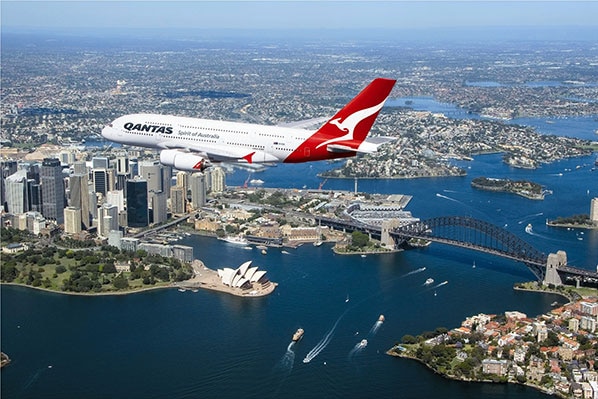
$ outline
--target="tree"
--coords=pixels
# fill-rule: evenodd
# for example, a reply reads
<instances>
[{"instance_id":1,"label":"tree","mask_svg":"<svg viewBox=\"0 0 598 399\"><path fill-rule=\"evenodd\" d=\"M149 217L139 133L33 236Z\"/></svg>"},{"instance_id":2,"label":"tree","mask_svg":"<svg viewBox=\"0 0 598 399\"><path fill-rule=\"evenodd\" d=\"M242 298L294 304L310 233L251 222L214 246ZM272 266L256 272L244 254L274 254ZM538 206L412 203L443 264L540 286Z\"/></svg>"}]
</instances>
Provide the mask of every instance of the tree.
<instances>
[{"instance_id":1,"label":"tree","mask_svg":"<svg viewBox=\"0 0 598 399\"><path fill-rule=\"evenodd\" d=\"M116 289L120 290L125 289L129 287L129 284L127 279L123 274L119 274L119 275L115 277L113 281L113 285Z\"/></svg>"},{"instance_id":2,"label":"tree","mask_svg":"<svg viewBox=\"0 0 598 399\"><path fill-rule=\"evenodd\" d=\"M408 334L402 337L401 342L405 344L413 344L417 343L417 339L413 336Z\"/></svg>"},{"instance_id":3,"label":"tree","mask_svg":"<svg viewBox=\"0 0 598 399\"><path fill-rule=\"evenodd\" d=\"M354 231L352 234L352 244L353 246L358 248L362 248L366 247L369 243L369 236L366 234L362 233L358 231Z\"/></svg>"}]
</instances>

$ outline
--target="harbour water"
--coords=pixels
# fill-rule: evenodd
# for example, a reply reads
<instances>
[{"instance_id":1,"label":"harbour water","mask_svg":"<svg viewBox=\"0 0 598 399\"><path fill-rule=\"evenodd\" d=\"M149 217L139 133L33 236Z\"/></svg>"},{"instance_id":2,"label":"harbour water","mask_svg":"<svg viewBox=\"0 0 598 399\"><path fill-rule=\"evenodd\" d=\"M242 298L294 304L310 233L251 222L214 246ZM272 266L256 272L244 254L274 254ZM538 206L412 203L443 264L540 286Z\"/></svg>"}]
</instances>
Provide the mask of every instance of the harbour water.
<instances>
[{"instance_id":1,"label":"harbour water","mask_svg":"<svg viewBox=\"0 0 598 399\"><path fill-rule=\"evenodd\" d=\"M518 310L533 316L549 310L551 302L564 300L554 295L513 291L513 283L535 278L523 264L466 250L434 244L425 249L365 257L335 255L328 244L317 247L308 244L293 250L270 249L266 255L208 237L188 236L178 243L194 246L195 255L211 268L237 266L249 259L279 285L272 295L262 298L240 298L209 291L192 292L164 289L123 296L77 297L2 285L2 348L14 361L2 371L1 398L361 398L365 397L442 398L540 398L546 396L527 387L458 382L443 379L416 362L384 355L387 350L405 334L416 335L440 326L455 327L468 315ZM469 171L467 177L408 180L364 180L357 183L360 192L407 194L414 196L407 209L421 219L442 215L469 215L506 228L546 253L565 249L573 266L595 269L598 259L598 231L547 228L545 219L589 212L591 198L598 196L598 171L592 171L594 157L577 158L546 165L536 171L514 169L502 164L500 154L477 156L473 161L459 163ZM321 181L317 173L335 165L318 163L273 167L252 177L262 179L265 187L317 188ZM477 191L469 186L475 176L503 177L534 180L554 192L543 201L532 201L515 195ZM322 189L354 190L354 180L327 180ZM250 172L238 171L226 178L229 185L242 185ZM300 326L306 332L298 343L291 344L292 335ZM527 223L533 224L533 234L525 233ZM385 321L376 327L379 314L385 314ZM434 278L435 284L425 286L426 278ZM367 339L367 346L358 347L362 339Z\"/></svg>"}]
</instances>

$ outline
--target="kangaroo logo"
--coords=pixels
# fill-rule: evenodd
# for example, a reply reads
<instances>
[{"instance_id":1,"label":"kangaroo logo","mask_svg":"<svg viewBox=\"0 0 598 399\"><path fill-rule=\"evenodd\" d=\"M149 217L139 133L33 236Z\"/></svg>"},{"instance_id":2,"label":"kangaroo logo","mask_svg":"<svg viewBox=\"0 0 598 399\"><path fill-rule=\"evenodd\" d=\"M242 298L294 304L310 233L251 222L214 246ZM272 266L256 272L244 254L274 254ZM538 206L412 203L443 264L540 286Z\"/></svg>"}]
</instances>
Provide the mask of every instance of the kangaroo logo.
<instances>
[{"instance_id":1,"label":"kangaroo logo","mask_svg":"<svg viewBox=\"0 0 598 399\"><path fill-rule=\"evenodd\" d=\"M354 140L354 130L359 123L368 117L378 112L383 106L386 99L385 99L380 103L368 108L357 111L347 117L340 123L341 118L336 118L329 121L328 123L335 125L342 132L346 132L345 135L327 140L317 145L316 149L328 144L335 143L347 140Z\"/></svg>"}]
</instances>

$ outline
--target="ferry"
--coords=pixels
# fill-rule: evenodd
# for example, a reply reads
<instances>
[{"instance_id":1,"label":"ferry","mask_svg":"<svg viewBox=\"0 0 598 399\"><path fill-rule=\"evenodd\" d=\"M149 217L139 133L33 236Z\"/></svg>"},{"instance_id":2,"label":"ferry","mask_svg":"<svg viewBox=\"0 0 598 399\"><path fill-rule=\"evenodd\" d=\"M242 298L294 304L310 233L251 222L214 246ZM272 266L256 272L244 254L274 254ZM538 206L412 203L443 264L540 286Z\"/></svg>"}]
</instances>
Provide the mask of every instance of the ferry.
<instances>
[{"instance_id":1,"label":"ferry","mask_svg":"<svg viewBox=\"0 0 598 399\"><path fill-rule=\"evenodd\" d=\"M434 279L430 278L429 278L425 281L424 285L432 285L430 284L434 283Z\"/></svg>"},{"instance_id":2,"label":"ferry","mask_svg":"<svg viewBox=\"0 0 598 399\"><path fill-rule=\"evenodd\" d=\"M264 184L264 181L260 179L252 179L248 182L251 183L253 185L260 185Z\"/></svg>"},{"instance_id":3,"label":"ferry","mask_svg":"<svg viewBox=\"0 0 598 399\"><path fill-rule=\"evenodd\" d=\"M384 322L385 320L385 319L384 315L381 314L378 319L379 322Z\"/></svg>"},{"instance_id":4,"label":"ferry","mask_svg":"<svg viewBox=\"0 0 598 399\"><path fill-rule=\"evenodd\" d=\"M531 223L527 225L525 229L525 232L529 234L533 233L532 232L532 225Z\"/></svg>"},{"instance_id":5,"label":"ferry","mask_svg":"<svg viewBox=\"0 0 598 399\"><path fill-rule=\"evenodd\" d=\"M295 342L299 341L302 337L304 333L304 330L301 328L300 328L293 334L292 339L292 341Z\"/></svg>"},{"instance_id":6,"label":"ferry","mask_svg":"<svg viewBox=\"0 0 598 399\"><path fill-rule=\"evenodd\" d=\"M362 348L366 347L368 343L367 339L363 339L363 341L362 339L358 345L358 348Z\"/></svg>"}]
</instances>

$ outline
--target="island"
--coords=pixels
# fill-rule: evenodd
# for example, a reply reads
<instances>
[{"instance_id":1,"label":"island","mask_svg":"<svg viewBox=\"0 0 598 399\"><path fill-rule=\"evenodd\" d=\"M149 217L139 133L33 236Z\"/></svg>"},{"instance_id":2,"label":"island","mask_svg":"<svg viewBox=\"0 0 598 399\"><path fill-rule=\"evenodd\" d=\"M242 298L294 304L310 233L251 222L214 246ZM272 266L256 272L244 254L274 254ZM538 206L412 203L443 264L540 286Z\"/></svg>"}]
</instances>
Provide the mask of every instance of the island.
<instances>
[{"instance_id":1,"label":"island","mask_svg":"<svg viewBox=\"0 0 598 399\"><path fill-rule=\"evenodd\" d=\"M518 180L516 181L508 179L504 179L483 177L477 177L472 180L471 185L474 188L482 190L513 193L533 200L543 200L546 192L540 184L524 180Z\"/></svg>"},{"instance_id":2,"label":"island","mask_svg":"<svg viewBox=\"0 0 598 399\"><path fill-rule=\"evenodd\" d=\"M519 311L508 311L498 315L480 313L466 318L459 327L450 330L440 327L432 332L425 332L418 336L404 335L402 340L387 351L389 355L417 360L444 377L464 381L468 381L523 384L563 398L584 397L585 392L598 392L598 364L596 357L598 338L595 333L598 328L598 297L594 295L554 308L550 312L531 318Z\"/></svg>"}]
</instances>

